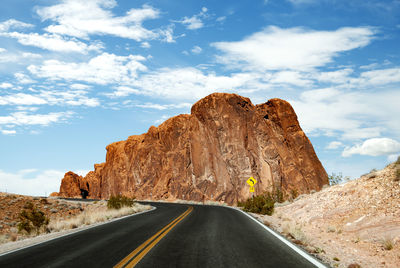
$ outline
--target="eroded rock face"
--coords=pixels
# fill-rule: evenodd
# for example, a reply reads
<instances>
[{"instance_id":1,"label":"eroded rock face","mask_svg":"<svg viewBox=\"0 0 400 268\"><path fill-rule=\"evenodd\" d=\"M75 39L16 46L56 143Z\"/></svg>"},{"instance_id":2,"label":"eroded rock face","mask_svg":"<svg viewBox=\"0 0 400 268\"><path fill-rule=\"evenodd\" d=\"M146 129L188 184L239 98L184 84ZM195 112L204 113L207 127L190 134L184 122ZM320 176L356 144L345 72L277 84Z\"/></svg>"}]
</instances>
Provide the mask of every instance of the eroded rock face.
<instances>
[{"instance_id":1,"label":"eroded rock face","mask_svg":"<svg viewBox=\"0 0 400 268\"><path fill-rule=\"evenodd\" d=\"M254 106L249 99L235 94L215 93L200 100L192 106L191 114L178 115L167 120L158 127L151 126L146 134L131 136L125 141L116 142L107 146L106 162L95 165L95 169L84 178L67 173L62 182L60 189L60 196L72 196L76 194L76 189L87 186L90 198L107 198L111 195L120 193L129 196L134 196L139 199L165 199L170 200L179 199L200 201L209 200L222 201L231 204L251 196L246 180L252 175L258 182L255 186L255 194L280 188L287 197L294 191L300 194L315 190L320 190L324 184L328 184L328 176L316 155L312 145L300 127L295 113L289 103L280 99L272 99L265 103Z\"/></svg>"}]
</instances>

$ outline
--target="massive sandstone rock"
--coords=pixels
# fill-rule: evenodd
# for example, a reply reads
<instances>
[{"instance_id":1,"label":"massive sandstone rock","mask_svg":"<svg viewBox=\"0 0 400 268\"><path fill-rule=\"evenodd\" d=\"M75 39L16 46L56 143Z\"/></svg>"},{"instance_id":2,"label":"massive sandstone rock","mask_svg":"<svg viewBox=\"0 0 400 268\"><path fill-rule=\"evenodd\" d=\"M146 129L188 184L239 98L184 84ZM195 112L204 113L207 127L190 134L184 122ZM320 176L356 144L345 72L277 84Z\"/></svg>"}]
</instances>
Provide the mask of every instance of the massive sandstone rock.
<instances>
[{"instance_id":1,"label":"massive sandstone rock","mask_svg":"<svg viewBox=\"0 0 400 268\"><path fill-rule=\"evenodd\" d=\"M151 126L146 134L130 136L127 140L113 143L107 146L106 162L94 166L94 171L90 172L83 178L71 172L66 173L60 188L59 196L76 196L80 188L88 190L90 198L107 198L111 195L120 194L134 196L138 199L171 200L179 199L200 201L209 200L222 201L231 204L251 196L246 180L252 175L258 182L255 186L255 195L280 188L287 198L292 192L306 193L312 190L320 190L324 184L328 184L328 176L316 155L312 145L300 127L295 113L290 104L282 99L272 99L263 104L253 105L249 99L235 94L214 93L202 99L193 105L190 114L183 114L168 119L158 127Z\"/></svg>"}]
</instances>

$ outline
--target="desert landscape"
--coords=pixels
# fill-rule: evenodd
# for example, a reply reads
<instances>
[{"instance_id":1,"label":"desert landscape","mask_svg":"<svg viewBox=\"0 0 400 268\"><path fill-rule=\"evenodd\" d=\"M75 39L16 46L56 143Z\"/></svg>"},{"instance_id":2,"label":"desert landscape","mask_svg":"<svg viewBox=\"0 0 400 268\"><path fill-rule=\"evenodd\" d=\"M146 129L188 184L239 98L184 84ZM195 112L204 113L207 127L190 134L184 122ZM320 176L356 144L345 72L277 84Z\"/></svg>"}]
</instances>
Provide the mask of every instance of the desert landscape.
<instances>
[{"instance_id":1,"label":"desert landscape","mask_svg":"<svg viewBox=\"0 0 400 268\"><path fill-rule=\"evenodd\" d=\"M374 170L354 180L340 184L327 187L318 192L297 197L294 201L276 205L274 214L270 216L253 214L258 219L313 254L335 267L398 267L400 260L400 159L381 170Z\"/></svg>"}]
</instances>

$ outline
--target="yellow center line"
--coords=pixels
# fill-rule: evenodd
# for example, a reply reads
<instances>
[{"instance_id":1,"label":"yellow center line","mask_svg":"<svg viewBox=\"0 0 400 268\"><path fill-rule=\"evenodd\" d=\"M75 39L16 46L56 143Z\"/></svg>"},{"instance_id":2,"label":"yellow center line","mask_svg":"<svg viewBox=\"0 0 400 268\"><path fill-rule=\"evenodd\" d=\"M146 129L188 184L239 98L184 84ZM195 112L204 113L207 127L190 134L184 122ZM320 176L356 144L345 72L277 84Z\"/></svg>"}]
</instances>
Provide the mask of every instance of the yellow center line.
<instances>
[{"instance_id":1,"label":"yellow center line","mask_svg":"<svg viewBox=\"0 0 400 268\"><path fill-rule=\"evenodd\" d=\"M189 214L193 209L193 207L189 207L186 211L176 218L163 228L150 238L143 243L122 260L116 265L115 264L114 268L121 268L125 266L134 256L135 258L129 264L129 265L125 267L132 267L138 263L147 253L152 248L170 231L173 227ZM138 256L137 254L144 248L145 248Z\"/></svg>"}]
</instances>

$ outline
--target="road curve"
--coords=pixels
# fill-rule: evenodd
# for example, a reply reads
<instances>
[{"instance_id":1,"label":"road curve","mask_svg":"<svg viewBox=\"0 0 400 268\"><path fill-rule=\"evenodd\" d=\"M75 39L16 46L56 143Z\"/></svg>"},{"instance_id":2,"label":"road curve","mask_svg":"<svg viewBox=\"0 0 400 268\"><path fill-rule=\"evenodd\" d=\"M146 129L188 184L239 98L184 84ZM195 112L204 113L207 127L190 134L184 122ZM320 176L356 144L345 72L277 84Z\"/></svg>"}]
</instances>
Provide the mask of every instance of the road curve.
<instances>
[{"instance_id":1,"label":"road curve","mask_svg":"<svg viewBox=\"0 0 400 268\"><path fill-rule=\"evenodd\" d=\"M112 267L118 264L122 267L151 267L314 267L316 266L300 255L243 213L227 207L176 204L164 203L150 203L158 209L149 212L105 224L4 255L0 257L0 267Z\"/></svg>"}]
</instances>

